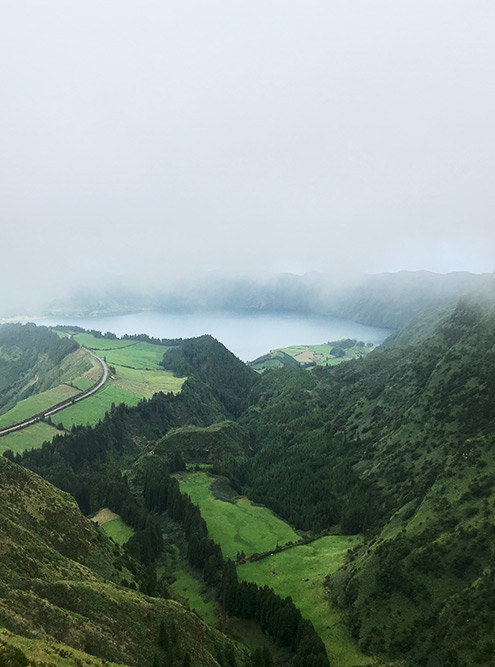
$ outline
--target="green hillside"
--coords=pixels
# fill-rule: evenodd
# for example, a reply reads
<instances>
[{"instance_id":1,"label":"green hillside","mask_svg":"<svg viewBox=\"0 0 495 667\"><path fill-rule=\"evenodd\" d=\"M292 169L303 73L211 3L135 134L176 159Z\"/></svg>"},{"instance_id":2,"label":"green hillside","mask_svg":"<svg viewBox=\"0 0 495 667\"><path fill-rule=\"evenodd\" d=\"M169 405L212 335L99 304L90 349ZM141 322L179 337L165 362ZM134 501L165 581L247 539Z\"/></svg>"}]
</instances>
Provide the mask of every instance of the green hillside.
<instances>
[{"instance_id":1,"label":"green hillside","mask_svg":"<svg viewBox=\"0 0 495 667\"><path fill-rule=\"evenodd\" d=\"M137 568L132 559L107 539L97 526L83 517L73 499L24 469L0 457L0 500L3 509L0 519L0 622L5 629L0 635L0 660L5 652L2 646L18 646L36 665L57 652L67 663L55 659L55 664L101 664L104 660L138 667L155 664L156 660L173 665L183 665L187 654L192 664L218 666L218 655L228 649L239 665L246 664L247 656L224 636L203 624L197 617L175 601L149 597L123 586L123 581L140 583L131 572ZM166 647L160 637L165 631L168 638ZM61 644L89 655L83 656ZM88 658L87 663L77 661ZM91 660L90 655L101 660Z\"/></svg>"}]
</instances>

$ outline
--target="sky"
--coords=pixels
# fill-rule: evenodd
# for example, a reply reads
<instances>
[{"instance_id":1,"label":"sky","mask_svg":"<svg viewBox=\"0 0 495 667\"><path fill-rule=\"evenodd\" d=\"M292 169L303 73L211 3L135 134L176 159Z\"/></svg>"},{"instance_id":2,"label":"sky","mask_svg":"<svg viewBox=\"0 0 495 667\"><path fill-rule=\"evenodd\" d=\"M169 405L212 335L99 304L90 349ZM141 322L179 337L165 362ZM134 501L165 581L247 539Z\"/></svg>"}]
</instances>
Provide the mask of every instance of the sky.
<instances>
[{"instance_id":1,"label":"sky","mask_svg":"<svg viewBox=\"0 0 495 667\"><path fill-rule=\"evenodd\" d=\"M240 274L323 271L334 274L411 270L492 272L495 268L495 130L495 3L491 0L340 0L159 0L3 0L0 30L0 221L3 241L0 265L1 303L55 293L68 286L107 283L163 284L180 276L215 270Z\"/></svg>"}]
</instances>

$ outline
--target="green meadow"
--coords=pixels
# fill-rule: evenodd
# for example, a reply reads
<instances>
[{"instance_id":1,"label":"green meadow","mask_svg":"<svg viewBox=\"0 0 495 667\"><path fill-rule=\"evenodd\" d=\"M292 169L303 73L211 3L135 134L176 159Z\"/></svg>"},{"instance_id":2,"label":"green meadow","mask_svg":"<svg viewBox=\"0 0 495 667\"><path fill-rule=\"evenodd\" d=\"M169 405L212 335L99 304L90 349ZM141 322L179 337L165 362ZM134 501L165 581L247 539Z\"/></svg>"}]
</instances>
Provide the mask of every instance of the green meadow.
<instances>
[{"instance_id":1,"label":"green meadow","mask_svg":"<svg viewBox=\"0 0 495 667\"><path fill-rule=\"evenodd\" d=\"M331 603L323 583L327 575L336 571L344 561L347 551L362 541L359 536L332 535L320 538L311 543L290 548L257 561L238 566L239 578L256 583L261 586L268 584L282 597L291 596L305 618L311 620L325 644L333 666L348 667L373 664L371 659L360 652L344 623L340 613ZM233 503L216 499L209 488L215 479L204 472L188 472L177 474L182 491L189 494L193 502L199 505L212 539L219 543L225 557L235 558L238 552L244 551L246 555L264 552L291 541L297 541L299 537L288 524L274 515L268 508L256 506L243 496Z\"/></svg>"},{"instance_id":2,"label":"green meadow","mask_svg":"<svg viewBox=\"0 0 495 667\"><path fill-rule=\"evenodd\" d=\"M163 368L159 365L167 348L166 346L156 345L141 341L136 342L132 345L119 349L108 350L104 351L104 356L108 364L114 365L125 366L132 368L146 370L163 370Z\"/></svg>"},{"instance_id":3,"label":"green meadow","mask_svg":"<svg viewBox=\"0 0 495 667\"><path fill-rule=\"evenodd\" d=\"M119 388L137 395L142 398L151 398L153 394L161 391L165 393L171 392L176 393L180 391L186 378L177 378L170 371L160 370L144 370L137 368L131 368L124 366L115 366L116 374L116 380L113 380L114 385Z\"/></svg>"},{"instance_id":4,"label":"green meadow","mask_svg":"<svg viewBox=\"0 0 495 667\"><path fill-rule=\"evenodd\" d=\"M86 390L90 388L95 384L95 380L93 380L85 376L81 376L74 379L70 382L71 385L81 391Z\"/></svg>"},{"instance_id":5,"label":"green meadow","mask_svg":"<svg viewBox=\"0 0 495 667\"><path fill-rule=\"evenodd\" d=\"M115 348L122 348L133 345L137 342L133 340L124 340L114 339L98 338L89 333L76 333L73 337L79 344L93 350L111 350Z\"/></svg>"},{"instance_id":6,"label":"green meadow","mask_svg":"<svg viewBox=\"0 0 495 667\"><path fill-rule=\"evenodd\" d=\"M7 450L11 450L15 453L20 453L27 449L38 448L46 441L50 441L55 435L61 433L55 427L51 426L45 422L39 422L29 427L9 434L0 438L0 455Z\"/></svg>"},{"instance_id":7,"label":"green meadow","mask_svg":"<svg viewBox=\"0 0 495 667\"><path fill-rule=\"evenodd\" d=\"M134 530L122 520L120 516L117 517L105 522L101 524L101 526L105 533L121 546L128 541L130 537L134 534Z\"/></svg>"},{"instance_id":8,"label":"green meadow","mask_svg":"<svg viewBox=\"0 0 495 667\"><path fill-rule=\"evenodd\" d=\"M7 412L0 416L0 428L16 423L37 414L62 401L71 397L78 393L77 389L64 384L29 397L19 402Z\"/></svg>"},{"instance_id":9,"label":"green meadow","mask_svg":"<svg viewBox=\"0 0 495 667\"><path fill-rule=\"evenodd\" d=\"M268 508L254 505L250 500L245 497L238 498L235 502L228 502L214 498L210 488L214 478L203 472L177 474L182 491L190 495L193 502L199 505L202 515L208 526L208 531L212 539L219 543L225 557L235 558L238 552L244 551L246 555L267 551L290 541L296 541L300 538L291 527L272 513Z\"/></svg>"},{"instance_id":10,"label":"green meadow","mask_svg":"<svg viewBox=\"0 0 495 667\"><path fill-rule=\"evenodd\" d=\"M263 356L249 364L253 369L260 372L269 368L278 368L288 364L293 365L294 361L302 365L337 365L347 360L363 357L375 348L364 345L355 345L343 348L343 356L332 354L335 348L339 348L339 341L329 343L310 345L297 345L271 350L268 354Z\"/></svg>"},{"instance_id":11,"label":"green meadow","mask_svg":"<svg viewBox=\"0 0 495 667\"><path fill-rule=\"evenodd\" d=\"M70 429L74 424L93 425L104 418L106 412L110 410L113 402L116 405L123 403L130 405L136 405L142 397L130 392L119 388L113 385L111 380L108 380L106 384L97 392L88 398L78 402L53 415L52 419L56 424L61 423L66 429Z\"/></svg>"},{"instance_id":12,"label":"green meadow","mask_svg":"<svg viewBox=\"0 0 495 667\"><path fill-rule=\"evenodd\" d=\"M372 664L371 658L361 653L343 621L340 613L330 601L323 584L326 575L334 573L343 562L347 551L360 542L360 537L334 535L320 538L312 543L295 547L269 556L261 560L240 565L237 570L239 578L256 583L260 586L267 585L282 597L290 596L305 618L311 620L327 649L331 664L337 667L349 667Z\"/></svg>"},{"instance_id":13,"label":"green meadow","mask_svg":"<svg viewBox=\"0 0 495 667\"><path fill-rule=\"evenodd\" d=\"M161 366L159 364L163 358L165 351L169 348L166 346L153 344L145 341L125 340L110 340L97 338L89 334L78 334L73 337L78 343L94 351L101 356L105 358L107 364L113 365L124 366L136 369L147 370L160 370Z\"/></svg>"}]
</instances>

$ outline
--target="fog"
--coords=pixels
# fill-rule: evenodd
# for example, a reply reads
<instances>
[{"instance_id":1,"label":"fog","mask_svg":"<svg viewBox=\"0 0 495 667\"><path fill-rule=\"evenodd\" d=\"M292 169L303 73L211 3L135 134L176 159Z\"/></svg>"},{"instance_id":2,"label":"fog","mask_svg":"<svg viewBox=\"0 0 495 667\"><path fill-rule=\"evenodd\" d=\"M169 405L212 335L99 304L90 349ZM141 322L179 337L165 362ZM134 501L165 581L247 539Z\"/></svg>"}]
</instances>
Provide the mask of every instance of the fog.
<instances>
[{"instance_id":1,"label":"fog","mask_svg":"<svg viewBox=\"0 0 495 667\"><path fill-rule=\"evenodd\" d=\"M86 2L3 0L1 25L0 196L2 239L0 310L30 310L79 286L124 285L154 288L210 271L247 275L320 271L343 274L406 270L486 272L495 269L494 132L495 6L492 1L421 0L331 1L193 1L175 2L112 0Z\"/></svg>"}]
</instances>

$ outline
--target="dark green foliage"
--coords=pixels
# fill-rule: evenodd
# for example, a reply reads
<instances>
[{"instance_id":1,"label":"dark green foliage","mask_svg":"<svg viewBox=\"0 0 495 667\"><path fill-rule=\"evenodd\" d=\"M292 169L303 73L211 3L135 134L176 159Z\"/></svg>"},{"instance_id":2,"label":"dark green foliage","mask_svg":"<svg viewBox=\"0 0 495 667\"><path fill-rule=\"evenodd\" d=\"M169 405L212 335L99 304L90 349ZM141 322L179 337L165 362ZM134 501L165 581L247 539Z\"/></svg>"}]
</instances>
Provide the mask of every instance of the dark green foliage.
<instances>
[{"instance_id":1,"label":"dark green foliage","mask_svg":"<svg viewBox=\"0 0 495 667\"><path fill-rule=\"evenodd\" d=\"M98 508L98 503L104 499L90 500L95 491L95 473L118 457L138 454L136 439L143 440L161 436L174 426L179 426L190 422L200 425L213 421L218 414L216 410L202 400L201 391L196 393L193 380L185 383L183 390L179 395L158 393L149 401L142 400L135 408L129 408L122 404L118 406L98 424L94 428L74 427L68 436L56 436L51 443L45 443L41 448L28 451L16 457L16 461L38 473L60 488L71 493L77 500L83 512L87 513ZM105 492L108 499L107 504L112 505L111 497L119 492L113 479ZM180 462L175 459L175 465L180 467ZM106 485L103 480L100 489Z\"/></svg>"},{"instance_id":2,"label":"dark green foliage","mask_svg":"<svg viewBox=\"0 0 495 667\"><path fill-rule=\"evenodd\" d=\"M221 344L208 334L197 338L184 340L180 345L169 350L165 353L162 364L167 369L172 370L178 377L193 376L208 386L213 395L223 406L227 414L233 416L238 416L246 406L246 398L249 391L256 380L256 373L250 369Z\"/></svg>"},{"instance_id":3,"label":"dark green foliage","mask_svg":"<svg viewBox=\"0 0 495 667\"><path fill-rule=\"evenodd\" d=\"M29 661L24 653L19 649L11 645L7 646L0 646L0 667L28 667Z\"/></svg>"},{"instance_id":4,"label":"dark green foliage","mask_svg":"<svg viewBox=\"0 0 495 667\"><path fill-rule=\"evenodd\" d=\"M236 423L230 420L225 420L206 427L188 426L172 430L155 445L155 453L168 458L171 461L180 458L189 462L214 462L225 457L241 458L249 452L251 446L250 435Z\"/></svg>"}]
</instances>

